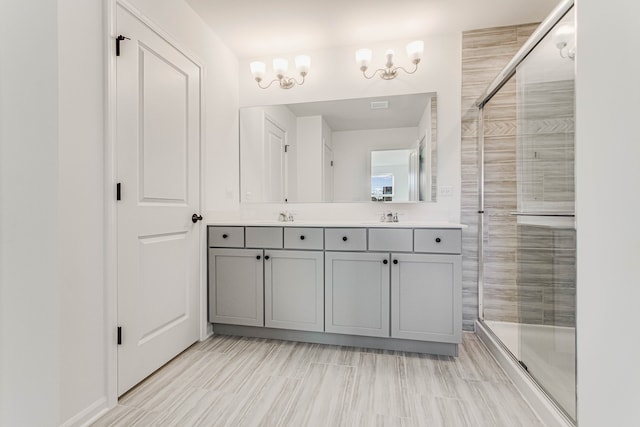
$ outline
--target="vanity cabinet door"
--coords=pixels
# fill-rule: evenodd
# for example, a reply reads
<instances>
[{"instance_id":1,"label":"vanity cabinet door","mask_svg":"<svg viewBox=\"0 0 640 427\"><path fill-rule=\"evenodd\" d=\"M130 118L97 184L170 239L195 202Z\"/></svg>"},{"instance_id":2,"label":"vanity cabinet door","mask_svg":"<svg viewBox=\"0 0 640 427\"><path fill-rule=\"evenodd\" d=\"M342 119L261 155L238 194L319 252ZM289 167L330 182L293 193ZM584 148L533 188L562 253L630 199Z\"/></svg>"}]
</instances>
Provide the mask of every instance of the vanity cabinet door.
<instances>
[{"instance_id":1,"label":"vanity cabinet door","mask_svg":"<svg viewBox=\"0 0 640 427\"><path fill-rule=\"evenodd\" d=\"M391 336L397 338L454 343L460 343L462 326L461 299L460 255L391 254L391 311L392 325Z\"/></svg>"},{"instance_id":2,"label":"vanity cabinet door","mask_svg":"<svg viewBox=\"0 0 640 427\"><path fill-rule=\"evenodd\" d=\"M254 249L209 249L209 275L208 279L209 293L209 320L213 323L219 323L252 326L264 326L263 295L263 251Z\"/></svg>"},{"instance_id":3,"label":"vanity cabinet door","mask_svg":"<svg viewBox=\"0 0 640 427\"><path fill-rule=\"evenodd\" d=\"M265 326L275 328L311 331L324 331L324 282L323 251L280 251L270 250L265 252L264 270L265 282Z\"/></svg>"},{"instance_id":4,"label":"vanity cabinet door","mask_svg":"<svg viewBox=\"0 0 640 427\"><path fill-rule=\"evenodd\" d=\"M325 331L337 333L368 336L389 337L389 253L382 253L325 252Z\"/></svg>"}]
</instances>

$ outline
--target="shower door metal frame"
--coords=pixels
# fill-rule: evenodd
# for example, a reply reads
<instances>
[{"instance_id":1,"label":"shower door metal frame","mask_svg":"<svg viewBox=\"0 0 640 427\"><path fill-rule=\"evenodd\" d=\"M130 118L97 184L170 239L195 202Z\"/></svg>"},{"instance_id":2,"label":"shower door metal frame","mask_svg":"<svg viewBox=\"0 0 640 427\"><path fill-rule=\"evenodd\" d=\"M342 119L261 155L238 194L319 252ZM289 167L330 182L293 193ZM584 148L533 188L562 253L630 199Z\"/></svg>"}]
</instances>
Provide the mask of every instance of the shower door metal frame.
<instances>
[{"instance_id":1,"label":"shower door metal frame","mask_svg":"<svg viewBox=\"0 0 640 427\"><path fill-rule=\"evenodd\" d=\"M478 110L478 193L478 313L479 320L484 321L484 299L483 294L484 282L483 278L484 272L484 225L485 213L484 180L485 176L484 159L484 107L493 97L508 81L516 73L516 69L541 41L553 28L574 6L574 0L563 0L537 28L509 62L489 85L475 103Z\"/></svg>"}]
</instances>

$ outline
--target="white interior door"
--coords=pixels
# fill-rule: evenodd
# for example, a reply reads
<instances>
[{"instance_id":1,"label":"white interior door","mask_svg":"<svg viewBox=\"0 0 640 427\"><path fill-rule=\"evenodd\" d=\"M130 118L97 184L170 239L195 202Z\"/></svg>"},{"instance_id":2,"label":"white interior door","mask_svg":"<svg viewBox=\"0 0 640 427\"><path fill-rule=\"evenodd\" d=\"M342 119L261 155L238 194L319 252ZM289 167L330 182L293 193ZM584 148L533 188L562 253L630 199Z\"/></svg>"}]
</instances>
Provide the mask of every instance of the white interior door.
<instances>
[{"instance_id":1,"label":"white interior door","mask_svg":"<svg viewBox=\"0 0 640 427\"><path fill-rule=\"evenodd\" d=\"M265 132L264 138L265 148L265 163L264 167L265 173L265 177L264 182L266 187L265 192L265 201L272 202L281 202L285 200L286 196L285 173L285 155L286 133L279 127L270 120L265 118L264 126Z\"/></svg>"},{"instance_id":2,"label":"white interior door","mask_svg":"<svg viewBox=\"0 0 640 427\"><path fill-rule=\"evenodd\" d=\"M121 200L117 202L118 254L118 324L121 329L121 343L118 347L118 395L125 392L197 340L199 336L199 225L192 222L192 215L199 211L200 80L200 67L126 10L117 6L117 32L129 38L121 43L120 56L116 58L117 158L117 179L122 184Z\"/></svg>"}]
</instances>

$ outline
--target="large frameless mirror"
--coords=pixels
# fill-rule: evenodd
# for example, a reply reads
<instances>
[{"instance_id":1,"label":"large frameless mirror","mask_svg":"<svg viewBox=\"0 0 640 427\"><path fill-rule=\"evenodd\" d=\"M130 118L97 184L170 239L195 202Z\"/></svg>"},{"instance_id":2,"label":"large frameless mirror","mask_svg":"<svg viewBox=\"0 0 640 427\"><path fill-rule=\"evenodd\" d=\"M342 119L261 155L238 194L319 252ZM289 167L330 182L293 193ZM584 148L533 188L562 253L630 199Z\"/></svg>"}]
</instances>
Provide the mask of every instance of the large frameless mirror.
<instances>
[{"instance_id":1,"label":"large frameless mirror","mask_svg":"<svg viewBox=\"0 0 640 427\"><path fill-rule=\"evenodd\" d=\"M437 100L435 92L416 94L267 106L248 107L240 109L241 203L309 202L405 202L436 201L437 165ZM392 180L392 185L381 185Z\"/></svg>"}]
</instances>

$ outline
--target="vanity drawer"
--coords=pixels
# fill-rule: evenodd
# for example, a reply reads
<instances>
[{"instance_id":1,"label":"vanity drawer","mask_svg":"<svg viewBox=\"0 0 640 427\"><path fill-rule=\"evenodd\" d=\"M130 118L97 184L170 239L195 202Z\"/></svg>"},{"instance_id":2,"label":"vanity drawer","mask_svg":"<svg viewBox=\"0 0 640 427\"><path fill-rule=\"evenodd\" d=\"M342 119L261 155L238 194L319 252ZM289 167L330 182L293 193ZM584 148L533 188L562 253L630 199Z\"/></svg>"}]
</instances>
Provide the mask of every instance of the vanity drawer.
<instances>
[{"instance_id":1,"label":"vanity drawer","mask_svg":"<svg viewBox=\"0 0 640 427\"><path fill-rule=\"evenodd\" d=\"M246 227L245 233L246 235L246 248L283 248L283 227Z\"/></svg>"},{"instance_id":2,"label":"vanity drawer","mask_svg":"<svg viewBox=\"0 0 640 427\"><path fill-rule=\"evenodd\" d=\"M323 237L322 228L309 228L287 227L284 230L284 247L287 249L308 249L323 250Z\"/></svg>"},{"instance_id":3,"label":"vanity drawer","mask_svg":"<svg viewBox=\"0 0 640 427\"><path fill-rule=\"evenodd\" d=\"M369 242L368 249L371 251L407 252L413 252L413 229L393 228L376 228L374 229L369 229Z\"/></svg>"},{"instance_id":4,"label":"vanity drawer","mask_svg":"<svg viewBox=\"0 0 640 427\"><path fill-rule=\"evenodd\" d=\"M457 229L414 229L415 248L415 252L443 253L452 254L461 254L461 230Z\"/></svg>"},{"instance_id":5,"label":"vanity drawer","mask_svg":"<svg viewBox=\"0 0 640 427\"><path fill-rule=\"evenodd\" d=\"M240 248L244 247L244 227L211 226L212 227L208 227L208 243L210 247L221 247Z\"/></svg>"},{"instance_id":6,"label":"vanity drawer","mask_svg":"<svg viewBox=\"0 0 640 427\"><path fill-rule=\"evenodd\" d=\"M349 251L366 251L366 228L327 228L325 231L325 244L326 250Z\"/></svg>"}]
</instances>

